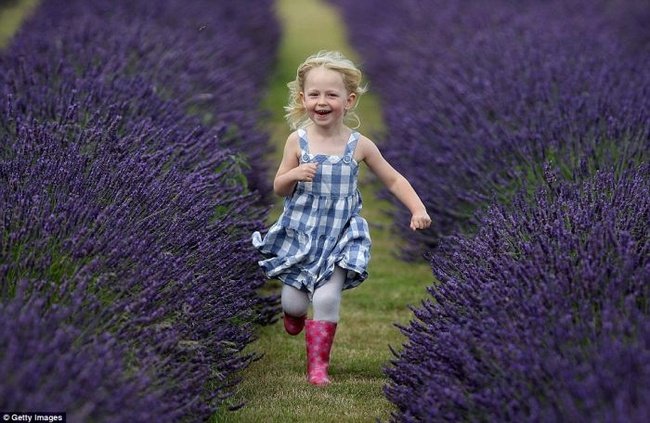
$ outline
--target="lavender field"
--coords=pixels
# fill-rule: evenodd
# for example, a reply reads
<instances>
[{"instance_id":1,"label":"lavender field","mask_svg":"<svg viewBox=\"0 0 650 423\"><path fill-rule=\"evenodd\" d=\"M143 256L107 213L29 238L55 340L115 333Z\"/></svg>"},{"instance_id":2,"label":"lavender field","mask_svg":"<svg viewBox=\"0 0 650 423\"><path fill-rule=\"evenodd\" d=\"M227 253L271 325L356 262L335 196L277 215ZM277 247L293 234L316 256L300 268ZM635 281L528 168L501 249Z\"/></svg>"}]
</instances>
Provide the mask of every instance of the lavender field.
<instances>
[{"instance_id":1,"label":"lavender field","mask_svg":"<svg viewBox=\"0 0 650 423\"><path fill-rule=\"evenodd\" d=\"M387 131L383 145L384 155L411 181L429 209L435 227L420 237L401 227L399 232L409 236L405 257L417 258L425 249L437 282L403 331L409 340L385 371L390 379L384 391L396 408L394 421L649 421L650 412L650 310L648 299L650 268L648 236L650 213L648 162L650 126L650 8L640 0L548 1L471 0L462 2L410 0L389 3L366 0L333 0L347 20L350 37L372 82L370 89L381 94ZM408 222L404 215L397 215L396 222Z\"/></svg>"},{"instance_id":2,"label":"lavender field","mask_svg":"<svg viewBox=\"0 0 650 423\"><path fill-rule=\"evenodd\" d=\"M259 104L279 40L279 27L273 18L272 1L227 2L163 0L159 1L43 0L34 16L24 23L0 58L0 317L0 410L66 411L71 422L204 421L220 406L238 382L238 374L255 356L241 352L253 339L253 324L269 322L277 311L276 299L255 293L264 282L249 244L250 232L261 228L266 210L257 192L268 192L264 166L247 164L260 160L267 149L267 135L259 130Z\"/></svg>"}]
</instances>

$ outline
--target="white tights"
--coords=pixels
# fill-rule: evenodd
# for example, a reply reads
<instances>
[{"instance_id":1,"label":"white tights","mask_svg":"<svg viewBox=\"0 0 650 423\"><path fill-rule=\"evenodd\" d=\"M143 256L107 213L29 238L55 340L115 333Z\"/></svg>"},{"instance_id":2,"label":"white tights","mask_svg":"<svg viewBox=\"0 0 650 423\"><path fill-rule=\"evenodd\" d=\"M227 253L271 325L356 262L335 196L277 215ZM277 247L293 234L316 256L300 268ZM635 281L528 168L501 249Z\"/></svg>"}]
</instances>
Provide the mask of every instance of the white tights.
<instances>
[{"instance_id":1,"label":"white tights","mask_svg":"<svg viewBox=\"0 0 650 423\"><path fill-rule=\"evenodd\" d=\"M315 290L312 298L313 308L313 320L323 320L335 323L339 322L341 295L347 271L338 266L335 266L334 272L328 281ZM288 285L283 284L281 296L281 302L283 310L286 314L297 317L306 315L309 307L309 298L307 293Z\"/></svg>"}]
</instances>

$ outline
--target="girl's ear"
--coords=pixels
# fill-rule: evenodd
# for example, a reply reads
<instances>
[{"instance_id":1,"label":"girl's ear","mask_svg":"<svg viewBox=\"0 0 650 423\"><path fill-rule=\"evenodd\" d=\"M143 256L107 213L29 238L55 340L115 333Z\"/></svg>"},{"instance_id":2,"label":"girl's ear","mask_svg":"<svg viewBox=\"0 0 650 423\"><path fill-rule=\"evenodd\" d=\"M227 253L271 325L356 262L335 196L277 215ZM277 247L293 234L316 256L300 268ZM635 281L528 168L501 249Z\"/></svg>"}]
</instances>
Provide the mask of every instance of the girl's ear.
<instances>
[{"instance_id":1,"label":"girl's ear","mask_svg":"<svg viewBox=\"0 0 650 423\"><path fill-rule=\"evenodd\" d=\"M352 108L355 104L356 100L356 94L354 93L349 93L347 99L345 109L347 110Z\"/></svg>"}]
</instances>

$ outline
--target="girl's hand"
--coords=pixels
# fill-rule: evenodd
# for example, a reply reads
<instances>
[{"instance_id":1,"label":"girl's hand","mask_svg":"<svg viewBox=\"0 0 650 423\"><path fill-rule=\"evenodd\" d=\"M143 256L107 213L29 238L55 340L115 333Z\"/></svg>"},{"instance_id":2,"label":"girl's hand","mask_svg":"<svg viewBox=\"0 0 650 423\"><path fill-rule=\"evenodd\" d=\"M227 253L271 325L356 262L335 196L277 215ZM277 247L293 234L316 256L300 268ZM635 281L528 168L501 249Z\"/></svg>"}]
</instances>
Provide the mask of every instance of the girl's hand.
<instances>
[{"instance_id":1,"label":"girl's hand","mask_svg":"<svg viewBox=\"0 0 650 423\"><path fill-rule=\"evenodd\" d=\"M421 212L413 213L410 224L410 228L414 231L418 229L424 229L428 228L431 224L431 219L425 210Z\"/></svg>"},{"instance_id":2,"label":"girl's hand","mask_svg":"<svg viewBox=\"0 0 650 423\"><path fill-rule=\"evenodd\" d=\"M308 182L312 182L316 174L317 169L318 165L317 163L303 163L297 167L292 170L294 179L297 181Z\"/></svg>"}]
</instances>

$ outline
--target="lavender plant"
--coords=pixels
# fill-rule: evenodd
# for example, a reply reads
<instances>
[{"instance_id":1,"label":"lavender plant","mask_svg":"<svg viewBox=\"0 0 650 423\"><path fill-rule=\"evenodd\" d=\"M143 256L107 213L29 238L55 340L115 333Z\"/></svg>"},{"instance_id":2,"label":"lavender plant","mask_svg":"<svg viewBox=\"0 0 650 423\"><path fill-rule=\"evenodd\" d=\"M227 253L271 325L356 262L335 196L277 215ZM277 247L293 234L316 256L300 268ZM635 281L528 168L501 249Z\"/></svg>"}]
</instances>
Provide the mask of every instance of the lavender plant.
<instances>
[{"instance_id":1,"label":"lavender plant","mask_svg":"<svg viewBox=\"0 0 650 423\"><path fill-rule=\"evenodd\" d=\"M409 1L378 8L369 0L357 2L338 1L349 20L351 32L376 90L382 95L388 131L383 149L387 157L411 180L431 212L434 222L433 230L421 238L404 229L412 241L411 256L422 250L422 243L434 248L440 236L461 230L470 231L478 224L475 214L493 201L508 203L515 192L525 184L531 192L544 183L541 163L551 161L564 178L577 181L589 177L596 170L614 166L621 170L629 164L638 164L648 160L650 77L647 71L650 57L645 50L637 49L634 54L622 44L632 36L619 37L624 14L639 2L633 1L616 2L617 19L610 19L611 2L512 2L500 0L462 3ZM409 221L399 215L396 222Z\"/></svg>"},{"instance_id":2,"label":"lavender plant","mask_svg":"<svg viewBox=\"0 0 650 423\"><path fill-rule=\"evenodd\" d=\"M167 413L162 388L150 385L155 379L149 376L145 365L135 369L127 364L129 352L124 344L119 342L109 332L87 336L88 311L74 306L61 304L59 299L53 298L56 293L67 297L67 292L53 289L45 282L23 280L18 283L18 291L14 297L0 304L0 315L5 323L0 330L0 342L3 347L0 357L1 374L4 382L0 387L0 396L4 410L33 410L37 403L39 411L60 412L67 411L67 420L77 422L92 420L120 422L128 421L141 422L154 420L171 421L180 416ZM84 299L84 307L90 307L88 293L77 292L73 297ZM100 309L93 303L93 311L101 315ZM148 366L156 365L151 361Z\"/></svg>"},{"instance_id":3,"label":"lavender plant","mask_svg":"<svg viewBox=\"0 0 650 423\"><path fill-rule=\"evenodd\" d=\"M61 91L75 94L75 103L84 108L83 121L93 118L93 112L101 105L118 108L115 113L137 113L142 119L123 122L129 128L147 123L176 130L175 137L180 140L195 129L201 132L192 136L189 160L191 164L209 157L215 149L233 148L237 152L247 152L241 159L256 165L245 173L250 187L266 192L265 177L266 171L260 159L267 149L266 135L259 130L259 122L262 117L258 103L279 38L279 27L276 21L268 18L272 13L272 3L267 0L260 0L253 13L242 5L213 5L205 1L192 2L183 6L183 13L178 13L177 1L169 0L152 5L142 1L105 4L94 2L49 0L42 5L39 13L23 26L6 55L9 61L29 60L27 72L34 68L40 71L17 79L12 73L4 75L3 84L15 84L22 79L23 85L14 87L14 91L21 94L13 99L23 111L39 119L54 119L65 114L68 106L66 97L60 102L55 94ZM22 72L18 66L8 66L12 70Z\"/></svg>"},{"instance_id":4,"label":"lavender plant","mask_svg":"<svg viewBox=\"0 0 650 423\"><path fill-rule=\"evenodd\" d=\"M45 1L0 58L0 139L0 223L0 313L5 321L20 323L2 329L0 348L0 377L3 381L0 410L51 409L67 412L72 421L203 421L230 396L238 374L255 356L241 352L253 339L252 322L270 319L278 312L275 298L260 298L256 292L263 282L248 241L250 232L261 227L264 213L255 190L258 169L242 174L242 165L263 149L266 137L257 128L259 92L265 77L263 69L249 66L270 63L277 40L277 25L269 20L271 2L258 0L256 6L199 1L180 7L176 1L150 2ZM33 354L17 355L21 348L31 348Z\"/></svg>"},{"instance_id":5,"label":"lavender plant","mask_svg":"<svg viewBox=\"0 0 650 423\"><path fill-rule=\"evenodd\" d=\"M582 184L564 182L547 173L549 187L536 193L534 205L523 195L516 196L511 209L495 204L484 215L476 236L456 235L444 239L439 252L429 258L439 285L429 288L430 296L415 312L416 318L403 330L409 341L386 371L391 380L384 391L397 408L393 421L581 421L643 422L650 418L650 308L648 303L650 282L649 226L650 218L650 170L647 165L625 171L618 178L613 171L599 172Z\"/></svg>"}]
</instances>

